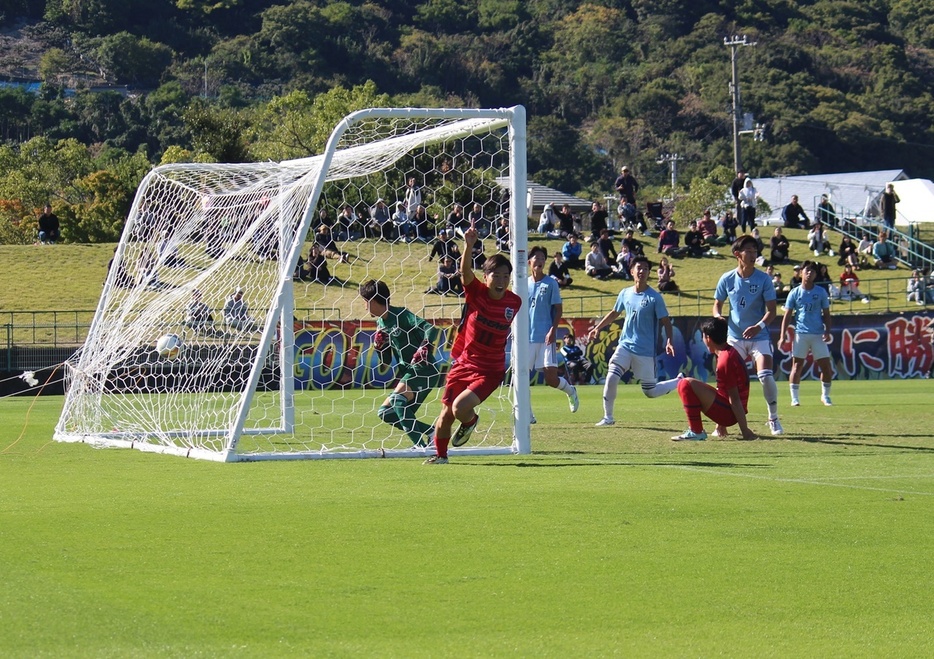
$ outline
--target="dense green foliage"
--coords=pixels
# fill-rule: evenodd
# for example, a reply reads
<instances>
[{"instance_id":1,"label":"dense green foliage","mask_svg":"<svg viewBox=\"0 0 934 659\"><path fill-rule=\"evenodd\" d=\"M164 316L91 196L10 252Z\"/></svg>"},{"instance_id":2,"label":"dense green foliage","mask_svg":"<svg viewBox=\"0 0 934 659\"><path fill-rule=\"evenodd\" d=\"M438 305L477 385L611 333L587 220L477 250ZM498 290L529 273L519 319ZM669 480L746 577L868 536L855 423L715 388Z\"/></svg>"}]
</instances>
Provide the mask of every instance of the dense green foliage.
<instances>
[{"instance_id":1,"label":"dense green foliage","mask_svg":"<svg viewBox=\"0 0 934 659\"><path fill-rule=\"evenodd\" d=\"M241 161L303 156L316 151L342 111L370 105L526 106L529 112L529 171L534 180L588 196L603 197L621 163L631 165L649 197L667 188L667 167L655 161L661 152L681 153L681 185L722 165L733 166L729 100L730 56L722 38L744 33L759 45L739 50L743 109L768 126L766 142L743 141L744 164L754 177L901 167L913 175L934 178L934 20L922 0L757 0L753 2L610 0L582 3L565 0L425 0L413 3L313 0L277 4L264 0L185 0L146 4L137 1L1 0L0 26L44 17L28 34L43 51L33 70L46 81L39 95L0 88L0 136L9 151L0 156L0 199L30 215L42 202L13 183L31 139L48 140L57 155L75 140L95 156L87 177L105 167L98 154L120 151L110 160L210 160ZM135 186L131 177L115 174L117 182L96 181L97 188L111 187L113 212L125 212ZM74 181L48 180L31 182L72 208ZM121 221L111 218L108 230L65 231L69 240L113 239ZM131 94L89 91L88 85L100 81L131 86ZM20 71L30 64L8 57L0 59L1 70Z\"/></svg>"}]
</instances>

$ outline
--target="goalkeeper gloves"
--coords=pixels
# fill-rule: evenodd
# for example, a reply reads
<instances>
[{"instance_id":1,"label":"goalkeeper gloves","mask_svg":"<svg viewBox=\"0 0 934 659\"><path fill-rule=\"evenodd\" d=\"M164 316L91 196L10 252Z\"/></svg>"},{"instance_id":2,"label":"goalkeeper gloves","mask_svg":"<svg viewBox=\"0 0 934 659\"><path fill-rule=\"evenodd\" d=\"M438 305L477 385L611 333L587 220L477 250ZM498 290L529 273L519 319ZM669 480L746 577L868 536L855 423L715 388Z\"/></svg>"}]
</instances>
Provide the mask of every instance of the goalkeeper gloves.
<instances>
[{"instance_id":1,"label":"goalkeeper gloves","mask_svg":"<svg viewBox=\"0 0 934 659\"><path fill-rule=\"evenodd\" d=\"M389 335L385 332L379 329L373 336L373 344L377 350L382 350L389 346Z\"/></svg>"},{"instance_id":2,"label":"goalkeeper gloves","mask_svg":"<svg viewBox=\"0 0 934 659\"><path fill-rule=\"evenodd\" d=\"M428 343L423 343L415 352L412 358L412 363L415 364L421 363L427 361L429 357L429 351L430 347Z\"/></svg>"}]
</instances>

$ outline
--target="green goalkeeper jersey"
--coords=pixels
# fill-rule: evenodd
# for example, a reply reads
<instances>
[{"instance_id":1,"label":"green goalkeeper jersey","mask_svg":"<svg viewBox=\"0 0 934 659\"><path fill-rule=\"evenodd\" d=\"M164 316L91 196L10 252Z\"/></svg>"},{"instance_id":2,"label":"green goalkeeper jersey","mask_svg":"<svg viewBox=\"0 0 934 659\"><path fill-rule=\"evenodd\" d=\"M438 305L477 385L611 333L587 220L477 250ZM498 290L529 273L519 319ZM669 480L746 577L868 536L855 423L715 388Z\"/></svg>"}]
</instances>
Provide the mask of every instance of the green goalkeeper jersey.
<instances>
[{"instance_id":1,"label":"green goalkeeper jersey","mask_svg":"<svg viewBox=\"0 0 934 659\"><path fill-rule=\"evenodd\" d=\"M433 358L434 340L438 331L436 327L427 321L417 316L405 307L389 306L388 311L383 317L377 319L377 329L389 335L391 354L397 365L397 375L401 377L408 374L429 377L436 375L438 370ZM416 352L421 346L426 344L430 347L428 359L417 364L412 364L412 360Z\"/></svg>"}]
</instances>

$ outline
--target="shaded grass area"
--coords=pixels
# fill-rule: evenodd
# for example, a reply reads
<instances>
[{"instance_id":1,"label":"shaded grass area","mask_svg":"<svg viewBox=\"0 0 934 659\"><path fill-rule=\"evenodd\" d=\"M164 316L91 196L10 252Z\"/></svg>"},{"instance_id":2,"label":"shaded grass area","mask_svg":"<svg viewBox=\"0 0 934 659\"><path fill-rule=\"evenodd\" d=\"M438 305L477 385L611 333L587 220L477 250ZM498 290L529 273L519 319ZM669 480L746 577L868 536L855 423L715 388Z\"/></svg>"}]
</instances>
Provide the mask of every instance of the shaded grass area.
<instances>
[{"instance_id":1,"label":"shaded grass area","mask_svg":"<svg viewBox=\"0 0 934 659\"><path fill-rule=\"evenodd\" d=\"M934 579L926 565L934 545L934 453L928 381L834 382L834 408L819 406L817 382L802 383L802 407L780 409L788 435L779 440L677 444L668 439L686 423L676 396L647 400L637 387L621 387L614 428L593 428L601 414L600 387L581 387L581 410L572 416L561 393L535 386L532 456L457 458L448 467L426 467L412 459L222 465L148 454L49 443L61 399L2 399L0 554L6 585L0 592L0 652L5 656L344 656L600 656L609 654L668 655L918 655L927 646ZM749 413L755 428L764 429L766 407L754 382Z\"/></svg>"}]
</instances>

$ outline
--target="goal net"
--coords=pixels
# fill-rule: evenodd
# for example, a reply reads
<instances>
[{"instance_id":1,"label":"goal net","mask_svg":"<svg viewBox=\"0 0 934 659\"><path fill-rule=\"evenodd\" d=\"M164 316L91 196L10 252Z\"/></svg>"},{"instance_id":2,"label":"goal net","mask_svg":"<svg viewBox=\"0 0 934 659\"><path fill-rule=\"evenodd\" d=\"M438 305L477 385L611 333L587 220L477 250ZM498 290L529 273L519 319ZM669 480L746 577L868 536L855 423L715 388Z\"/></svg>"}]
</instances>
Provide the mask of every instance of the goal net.
<instances>
[{"instance_id":1,"label":"goal net","mask_svg":"<svg viewBox=\"0 0 934 659\"><path fill-rule=\"evenodd\" d=\"M322 155L279 163L162 165L142 181L115 253L85 345L67 364L68 391L54 439L167 453L223 461L343 457L425 456L433 454L431 427L440 410L440 396L464 302L442 256L464 243L456 233L475 219L486 257L503 249L514 263L513 290L527 298L525 124L522 106L505 109L367 109L350 114L337 124ZM401 408L392 394L399 378L398 363L376 345L377 324L358 292L361 282L378 279L390 287L390 305L409 309L419 322L397 324L413 346L425 345L436 374L421 395ZM481 408L481 423L467 446L451 452L482 454L529 451L528 376L511 377L513 364L527 364L527 340L513 341L506 382ZM528 337L528 314L518 313L513 322L513 336Z\"/></svg>"}]
</instances>

